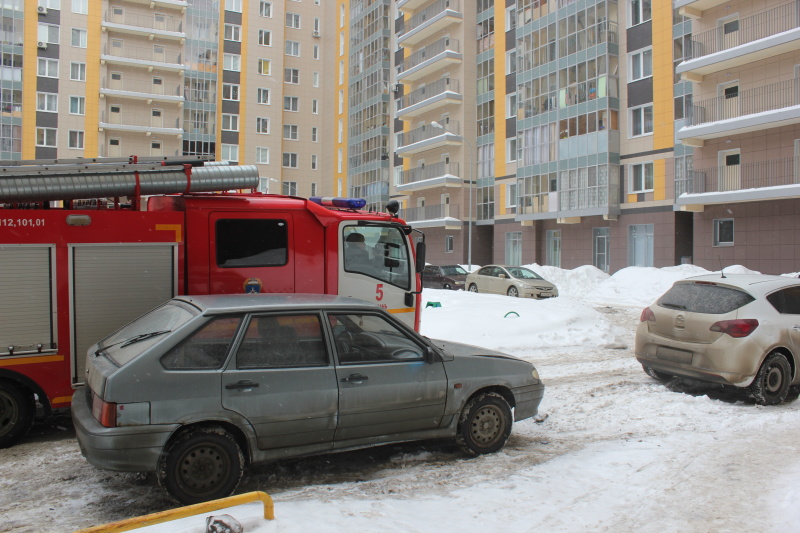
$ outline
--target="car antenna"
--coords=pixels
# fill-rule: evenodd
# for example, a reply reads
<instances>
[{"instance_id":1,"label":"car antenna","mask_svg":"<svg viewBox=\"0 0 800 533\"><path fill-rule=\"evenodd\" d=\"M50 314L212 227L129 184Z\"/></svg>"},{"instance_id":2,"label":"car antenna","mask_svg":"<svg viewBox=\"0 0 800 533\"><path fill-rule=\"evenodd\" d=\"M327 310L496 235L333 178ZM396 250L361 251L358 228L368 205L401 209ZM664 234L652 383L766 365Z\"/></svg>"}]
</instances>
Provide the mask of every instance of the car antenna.
<instances>
[{"instance_id":1,"label":"car antenna","mask_svg":"<svg viewBox=\"0 0 800 533\"><path fill-rule=\"evenodd\" d=\"M727 277L724 275L724 271L722 265L720 256L718 254L718 260L720 264L720 266L721 278L725 279Z\"/></svg>"}]
</instances>

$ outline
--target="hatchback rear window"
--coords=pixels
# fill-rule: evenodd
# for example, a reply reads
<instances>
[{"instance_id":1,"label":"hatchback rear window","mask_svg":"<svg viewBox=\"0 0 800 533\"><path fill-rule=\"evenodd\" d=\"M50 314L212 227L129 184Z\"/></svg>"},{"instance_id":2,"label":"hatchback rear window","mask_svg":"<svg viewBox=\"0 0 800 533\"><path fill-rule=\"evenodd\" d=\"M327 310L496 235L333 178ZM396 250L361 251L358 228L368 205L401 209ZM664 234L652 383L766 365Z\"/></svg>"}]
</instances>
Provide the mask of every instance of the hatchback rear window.
<instances>
[{"instance_id":1,"label":"hatchback rear window","mask_svg":"<svg viewBox=\"0 0 800 533\"><path fill-rule=\"evenodd\" d=\"M692 283L680 283L675 285L659 299L658 305L666 308L704 314L725 314L733 311L753 301L754 297L744 292L736 289L716 285Z\"/></svg>"}]
</instances>

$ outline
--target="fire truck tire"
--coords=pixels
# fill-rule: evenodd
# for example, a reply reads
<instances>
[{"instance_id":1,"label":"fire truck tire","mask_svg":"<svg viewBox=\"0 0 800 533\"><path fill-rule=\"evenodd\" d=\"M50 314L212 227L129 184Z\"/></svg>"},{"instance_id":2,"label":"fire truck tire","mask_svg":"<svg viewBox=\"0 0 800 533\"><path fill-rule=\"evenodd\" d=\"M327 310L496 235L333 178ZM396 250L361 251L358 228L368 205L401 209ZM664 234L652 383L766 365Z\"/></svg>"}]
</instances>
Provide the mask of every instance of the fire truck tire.
<instances>
[{"instance_id":1,"label":"fire truck tire","mask_svg":"<svg viewBox=\"0 0 800 533\"><path fill-rule=\"evenodd\" d=\"M32 425L35 414L35 401L34 396L15 383L7 380L0 380L0 448L10 447L26 434Z\"/></svg>"},{"instance_id":2,"label":"fire truck tire","mask_svg":"<svg viewBox=\"0 0 800 533\"><path fill-rule=\"evenodd\" d=\"M160 460L157 475L160 486L179 502L185 505L193 504L226 497L233 494L243 474L245 461L241 450L234 437L222 428L217 426L193 428L173 438L168 444Z\"/></svg>"}]
</instances>

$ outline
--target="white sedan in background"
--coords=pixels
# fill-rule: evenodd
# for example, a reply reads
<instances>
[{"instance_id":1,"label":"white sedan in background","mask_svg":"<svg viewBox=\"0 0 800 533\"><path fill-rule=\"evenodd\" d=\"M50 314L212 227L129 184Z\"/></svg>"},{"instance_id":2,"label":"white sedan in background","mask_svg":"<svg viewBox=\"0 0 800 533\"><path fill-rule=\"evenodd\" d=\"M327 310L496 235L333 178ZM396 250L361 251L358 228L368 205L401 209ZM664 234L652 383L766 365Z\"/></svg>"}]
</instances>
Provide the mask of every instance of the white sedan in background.
<instances>
[{"instance_id":1,"label":"white sedan in background","mask_svg":"<svg viewBox=\"0 0 800 533\"><path fill-rule=\"evenodd\" d=\"M539 299L557 297L558 293L557 287L531 270L523 267L500 265L487 265L468 275L466 281L467 288L471 292L502 294L514 297L522 297Z\"/></svg>"}]
</instances>

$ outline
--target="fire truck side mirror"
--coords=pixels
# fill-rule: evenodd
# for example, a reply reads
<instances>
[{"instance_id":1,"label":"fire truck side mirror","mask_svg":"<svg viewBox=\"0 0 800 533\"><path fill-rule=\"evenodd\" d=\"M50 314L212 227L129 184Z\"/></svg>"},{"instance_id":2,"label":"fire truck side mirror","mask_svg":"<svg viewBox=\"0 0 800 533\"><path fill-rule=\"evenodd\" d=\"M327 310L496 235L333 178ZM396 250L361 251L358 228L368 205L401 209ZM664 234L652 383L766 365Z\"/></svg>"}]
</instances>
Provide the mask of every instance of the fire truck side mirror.
<instances>
[{"instance_id":1,"label":"fire truck side mirror","mask_svg":"<svg viewBox=\"0 0 800 533\"><path fill-rule=\"evenodd\" d=\"M421 241L416 244L416 270L419 274L424 270L426 262L425 260L426 250L426 245L424 241Z\"/></svg>"}]
</instances>

